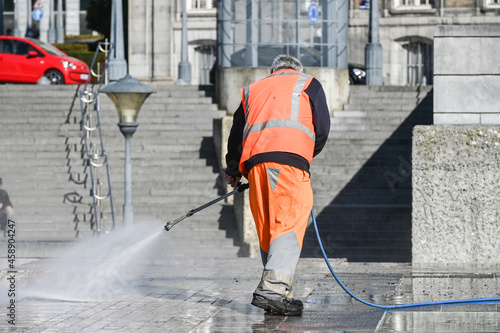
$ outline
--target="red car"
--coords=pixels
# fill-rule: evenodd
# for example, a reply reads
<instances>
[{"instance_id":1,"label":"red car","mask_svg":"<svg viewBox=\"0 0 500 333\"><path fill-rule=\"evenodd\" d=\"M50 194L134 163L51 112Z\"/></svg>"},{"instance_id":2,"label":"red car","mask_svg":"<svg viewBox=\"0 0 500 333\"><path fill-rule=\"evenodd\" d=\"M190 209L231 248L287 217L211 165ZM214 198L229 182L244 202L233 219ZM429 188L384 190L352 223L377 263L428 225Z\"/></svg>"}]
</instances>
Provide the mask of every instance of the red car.
<instances>
[{"instance_id":1,"label":"red car","mask_svg":"<svg viewBox=\"0 0 500 333\"><path fill-rule=\"evenodd\" d=\"M63 52L52 45L36 39L7 36L0 36L0 82L31 83L37 83L44 76L50 80L51 84L84 84L89 76L89 69L86 63L78 59L70 57Z\"/></svg>"}]
</instances>

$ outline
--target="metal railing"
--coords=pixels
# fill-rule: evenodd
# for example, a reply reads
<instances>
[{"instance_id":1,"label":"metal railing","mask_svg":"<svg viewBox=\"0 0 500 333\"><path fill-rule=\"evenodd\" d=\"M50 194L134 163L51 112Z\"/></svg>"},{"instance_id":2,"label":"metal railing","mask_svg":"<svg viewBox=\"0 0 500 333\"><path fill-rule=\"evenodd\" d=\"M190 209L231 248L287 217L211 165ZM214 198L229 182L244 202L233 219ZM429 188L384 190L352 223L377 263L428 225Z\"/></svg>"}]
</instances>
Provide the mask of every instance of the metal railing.
<instances>
[{"instance_id":1,"label":"metal railing","mask_svg":"<svg viewBox=\"0 0 500 333\"><path fill-rule=\"evenodd\" d=\"M94 223L93 228L94 234L99 234L108 232L115 228L115 221L111 186L108 162L108 157L105 152L102 138L101 127L99 112L100 105L99 100L99 93L104 79L107 84L107 74L108 56L114 46L106 40L105 42L99 42L93 58L92 64L90 68L90 74L80 94L81 118L81 126L85 149L85 159L90 170L91 182L91 194L93 202L94 218ZM96 63L100 52L105 54L105 62L104 67L101 72L100 63ZM97 90L91 82L92 77L98 78ZM97 66L97 72L93 70Z\"/></svg>"}]
</instances>

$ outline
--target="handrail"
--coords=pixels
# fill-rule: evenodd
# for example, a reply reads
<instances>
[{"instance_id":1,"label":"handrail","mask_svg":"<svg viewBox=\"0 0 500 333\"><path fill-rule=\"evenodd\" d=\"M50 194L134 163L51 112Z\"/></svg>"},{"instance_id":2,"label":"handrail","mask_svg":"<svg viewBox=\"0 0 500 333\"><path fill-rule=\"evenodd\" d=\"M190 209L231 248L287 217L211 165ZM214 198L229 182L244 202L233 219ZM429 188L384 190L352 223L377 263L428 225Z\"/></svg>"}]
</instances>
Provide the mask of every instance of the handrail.
<instances>
[{"instance_id":1,"label":"handrail","mask_svg":"<svg viewBox=\"0 0 500 333\"><path fill-rule=\"evenodd\" d=\"M80 93L81 121L82 134L85 141L85 148L86 158L90 171L92 187L91 192L93 201L94 219L95 226L94 233L100 234L114 229L115 222L111 186L108 162L108 157L104 150L99 112L99 94L104 78L107 80L107 76L108 56L114 45L106 40L105 42L99 42L94 55L88 78L83 89ZM96 74L93 69L96 63L99 52L105 53L106 57L105 65L102 72ZM106 217L103 205L108 198L112 220L111 227L105 223ZM93 91L94 86L89 84L93 76L99 79L97 91ZM98 174L104 167L107 189L102 190L105 184Z\"/></svg>"}]
</instances>

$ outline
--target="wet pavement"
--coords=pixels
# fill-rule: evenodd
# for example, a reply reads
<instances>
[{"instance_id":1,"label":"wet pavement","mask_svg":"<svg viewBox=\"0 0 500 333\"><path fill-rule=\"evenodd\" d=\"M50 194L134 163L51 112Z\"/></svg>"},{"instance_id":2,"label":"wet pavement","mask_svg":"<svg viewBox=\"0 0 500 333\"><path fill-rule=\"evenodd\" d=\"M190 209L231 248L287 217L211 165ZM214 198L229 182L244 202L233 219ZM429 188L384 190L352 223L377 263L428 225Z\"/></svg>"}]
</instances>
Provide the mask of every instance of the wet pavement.
<instances>
[{"instance_id":1,"label":"wet pavement","mask_svg":"<svg viewBox=\"0 0 500 333\"><path fill-rule=\"evenodd\" d=\"M261 259L241 258L205 258L201 247L198 256L185 256L168 247L168 239L157 235L146 242L134 242L133 247L120 239L109 248L101 248L94 243L68 250L59 258L28 259L21 256L16 259L14 270L9 269L7 258L0 258L0 290L1 312L0 331L5 332L294 332L500 332L500 304L438 305L387 311L362 304L346 294L334 280L323 259L303 258L299 261L294 284L295 297L304 301L304 314L300 317L285 317L269 315L250 304L252 293L261 275ZM350 263L336 259L331 262L339 277L352 292L366 301L386 305L445 300L491 297L500 297L498 268L474 268L468 267L416 269L405 263ZM13 299L15 310L7 309ZM8 295L13 286L16 296Z\"/></svg>"}]
</instances>

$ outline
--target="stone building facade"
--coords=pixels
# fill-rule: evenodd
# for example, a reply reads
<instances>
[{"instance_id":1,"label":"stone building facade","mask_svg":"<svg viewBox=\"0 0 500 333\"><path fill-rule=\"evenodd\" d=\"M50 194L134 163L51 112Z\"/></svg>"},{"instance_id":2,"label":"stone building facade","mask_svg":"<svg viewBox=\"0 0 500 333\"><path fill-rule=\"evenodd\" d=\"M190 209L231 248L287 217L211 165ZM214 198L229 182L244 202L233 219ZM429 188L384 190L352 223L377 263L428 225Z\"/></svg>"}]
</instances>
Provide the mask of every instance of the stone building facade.
<instances>
[{"instance_id":1,"label":"stone building facade","mask_svg":"<svg viewBox=\"0 0 500 333\"><path fill-rule=\"evenodd\" d=\"M436 26L435 33L436 66L434 80L434 118L432 126L416 126L413 131L412 166L412 265L472 265L492 267L500 264L498 235L500 231L500 191L498 179L500 172L500 103L497 96L500 89L500 64L495 60L500 50L500 30L495 26L449 26Z\"/></svg>"},{"instance_id":2,"label":"stone building facade","mask_svg":"<svg viewBox=\"0 0 500 333\"><path fill-rule=\"evenodd\" d=\"M433 42L435 25L496 25L500 26L500 0L379 0L380 20L380 40L383 50L383 67L384 85L400 85L433 84L433 73L434 51ZM177 66L180 61L181 29L181 0L164 1L161 6L152 0L147 1L129 0L130 37L129 43L130 73L134 76L152 80L165 79L175 80L177 76ZM189 53L188 58L192 66L192 84L204 84L208 82L208 73L215 59L217 34L217 0L187 0ZM369 0L349 0L348 37L348 63L365 65L365 48L368 38ZM321 27L313 32L314 36L321 35Z\"/></svg>"},{"instance_id":3,"label":"stone building facade","mask_svg":"<svg viewBox=\"0 0 500 333\"><path fill-rule=\"evenodd\" d=\"M434 30L437 25L497 25L500 30L500 1L494 0L379 0L380 16L380 40L383 50L383 73L385 85L400 85L433 84L433 49ZM368 38L368 15L369 2L362 0L350 0L349 23L349 59L350 63L364 64L364 48Z\"/></svg>"},{"instance_id":4,"label":"stone building facade","mask_svg":"<svg viewBox=\"0 0 500 333\"><path fill-rule=\"evenodd\" d=\"M148 0L129 0L129 74L139 79L154 80L175 80L178 75L178 65L181 60L182 4L181 0L160 1ZM216 24L217 11L213 0L186 0L188 23L188 60L192 68L192 84L209 84L209 72L214 63L217 33Z\"/></svg>"},{"instance_id":5,"label":"stone building facade","mask_svg":"<svg viewBox=\"0 0 500 333\"><path fill-rule=\"evenodd\" d=\"M58 15L57 0L4 0L4 31L19 36L24 36L27 28L34 23L40 31L40 39L44 41L48 41L48 33L51 17L52 16L54 26L57 26ZM86 10L83 9L89 5L89 0L65 0L61 3L63 10L61 14L63 18L63 27L65 35L70 35L74 36L91 33L86 27ZM33 8L41 9L41 15L33 17ZM35 20L35 17L40 18Z\"/></svg>"},{"instance_id":6,"label":"stone building facade","mask_svg":"<svg viewBox=\"0 0 500 333\"><path fill-rule=\"evenodd\" d=\"M400 85L433 84L433 51L434 27L438 25L500 25L500 0L379 0L380 22L380 40L383 50L383 76L385 85ZM129 47L128 54L129 72L132 76L146 80L177 80L178 66L181 59L182 0L128 0L129 8ZM215 60L217 35L217 0L186 0L188 20L188 59L192 67L192 84L209 84L209 72ZM365 47L368 40L369 0L349 0L348 35L348 61L352 64L365 65ZM77 35L85 32L85 12L81 10L82 0L65 0L65 31L67 35ZM19 9L17 23L21 30L28 25L28 1L17 0ZM40 0L44 7L45 17L39 22L42 41L47 39L47 35L50 0ZM11 1L6 1L5 23L7 28L13 24L13 12L8 11ZM321 36L321 27L314 27L310 33L315 37ZM306 0L301 6L308 7L313 0ZM321 9L321 3L327 0L318 0Z\"/></svg>"}]
</instances>

